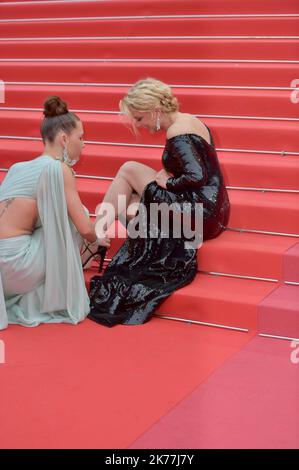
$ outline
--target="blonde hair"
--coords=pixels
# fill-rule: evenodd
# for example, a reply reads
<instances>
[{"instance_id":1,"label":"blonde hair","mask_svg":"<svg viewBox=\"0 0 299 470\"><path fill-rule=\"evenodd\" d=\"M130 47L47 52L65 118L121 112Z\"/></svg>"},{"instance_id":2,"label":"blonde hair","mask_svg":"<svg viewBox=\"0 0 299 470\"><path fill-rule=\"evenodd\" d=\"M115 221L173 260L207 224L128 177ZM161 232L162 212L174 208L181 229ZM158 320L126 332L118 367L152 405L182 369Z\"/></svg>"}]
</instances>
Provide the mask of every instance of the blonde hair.
<instances>
[{"instance_id":1,"label":"blonde hair","mask_svg":"<svg viewBox=\"0 0 299 470\"><path fill-rule=\"evenodd\" d=\"M130 88L127 94L119 103L121 112L126 114L130 113L131 108L140 112L152 112L155 108L159 108L164 113L169 113L178 111L179 105L177 98L173 96L171 88L163 82L150 77L138 81Z\"/></svg>"}]
</instances>

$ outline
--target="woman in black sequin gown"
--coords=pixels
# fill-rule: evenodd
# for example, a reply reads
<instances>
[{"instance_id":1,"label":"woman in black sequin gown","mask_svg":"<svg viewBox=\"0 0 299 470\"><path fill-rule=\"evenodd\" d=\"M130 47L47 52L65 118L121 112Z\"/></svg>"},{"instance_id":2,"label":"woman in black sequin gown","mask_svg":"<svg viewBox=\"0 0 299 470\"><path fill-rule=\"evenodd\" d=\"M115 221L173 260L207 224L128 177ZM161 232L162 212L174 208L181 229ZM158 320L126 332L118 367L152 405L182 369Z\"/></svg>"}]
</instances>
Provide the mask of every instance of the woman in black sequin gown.
<instances>
[{"instance_id":1,"label":"woman in black sequin gown","mask_svg":"<svg viewBox=\"0 0 299 470\"><path fill-rule=\"evenodd\" d=\"M179 113L177 101L168 86L154 79L146 79L136 83L121 102L121 109L129 114L136 127L144 127L151 131L167 131L167 137L162 159L164 169L159 172L137 163L135 168L148 173L149 181L140 193L140 206L145 208L147 216L141 217L141 209L137 210L136 217L144 221L147 237L131 237L129 230L127 239L113 258L102 276L94 276L91 281L90 298L90 319L109 327L118 324L136 325L148 321L159 305L176 290L192 282L198 270L197 259L197 247L186 248L184 232L180 238L171 237L171 222L169 238L163 237L161 223L157 224L155 235L151 236L149 216L150 206L153 202L170 204L177 203L182 208L184 203L188 203L194 220L193 209L196 203L203 203L203 241L217 237L227 227L230 207L227 193L210 130L196 118L187 114ZM125 184L125 180L115 180L114 192L117 185ZM134 188L134 178L131 178L131 195ZM122 177L121 171L117 176ZM107 193L105 197L109 201Z\"/></svg>"}]
</instances>

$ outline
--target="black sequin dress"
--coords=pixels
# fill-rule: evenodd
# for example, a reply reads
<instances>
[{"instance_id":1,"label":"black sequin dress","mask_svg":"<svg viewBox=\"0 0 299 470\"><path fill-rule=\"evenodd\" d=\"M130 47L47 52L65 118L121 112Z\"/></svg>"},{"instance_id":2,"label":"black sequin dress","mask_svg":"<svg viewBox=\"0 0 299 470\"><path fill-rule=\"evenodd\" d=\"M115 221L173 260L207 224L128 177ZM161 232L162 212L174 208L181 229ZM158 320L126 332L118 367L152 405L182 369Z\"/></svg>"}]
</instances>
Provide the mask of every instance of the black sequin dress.
<instances>
[{"instance_id":1,"label":"black sequin dress","mask_svg":"<svg viewBox=\"0 0 299 470\"><path fill-rule=\"evenodd\" d=\"M186 248L184 234L179 238L171 237L172 232L170 227L168 239L163 236L163 228L158 224L153 238L149 222L150 203L180 204L189 203L189 207L194 207L196 202L203 204L203 241L216 237L225 229L228 223L230 205L213 140L211 135L211 144L196 134L180 134L167 140L162 158L163 167L174 176L167 180L167 189L161 188L154 180L145 187L140 202L148 213L142 218L139 210L136 215L146 226L146 237L131 237L128 231L128 237L111 261L102 276L95 276L91 279L90 298L90 319L109 327L118 324L136 325L148 321L159 305L176 290L192 282L198 270L196 248Z\"/></svg>"}]
</instances>

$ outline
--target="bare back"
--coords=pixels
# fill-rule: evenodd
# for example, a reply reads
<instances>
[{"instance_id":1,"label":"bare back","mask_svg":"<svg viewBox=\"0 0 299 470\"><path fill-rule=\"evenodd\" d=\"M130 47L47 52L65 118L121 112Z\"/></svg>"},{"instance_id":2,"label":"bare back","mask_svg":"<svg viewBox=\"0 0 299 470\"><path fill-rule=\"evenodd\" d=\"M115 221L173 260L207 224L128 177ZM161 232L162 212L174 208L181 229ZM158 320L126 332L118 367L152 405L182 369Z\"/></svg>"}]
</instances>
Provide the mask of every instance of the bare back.
<instances>
[{"instance_id":1,"label":"bare back","mask_svg":"<svg viewBox=\"0 0 299 470\"><path fill-rule=\"evenodd\" d=\"M37 202L34 198L16 197L18 198L13 198L0 202L0 239L9 238L24 235L30 235L33 231L38 218Z\"/></svg>"},{"instance_id":2,"label":"bare back","mask_svg":"<svg viewBox=\"0 0 299 470\"><path fill-rule=\"evenodd\" d=\"M64 163L59 162L51 156L47 155L42 155L33 160L15 163L9 170L0 187L0 239L12 238L24 235L31 235L37 226L39 218L38 203L37 203L39 191L46 185L41 180L42 175L48 175L48 169L57 167L58 174L60 166L62 168L64 193L61 197L65 197L68 213L81 236L89 241L93 242L96 237L94 225L87 214L79 196L74 176L70 168Z\"/></svg>"}]
</instances>

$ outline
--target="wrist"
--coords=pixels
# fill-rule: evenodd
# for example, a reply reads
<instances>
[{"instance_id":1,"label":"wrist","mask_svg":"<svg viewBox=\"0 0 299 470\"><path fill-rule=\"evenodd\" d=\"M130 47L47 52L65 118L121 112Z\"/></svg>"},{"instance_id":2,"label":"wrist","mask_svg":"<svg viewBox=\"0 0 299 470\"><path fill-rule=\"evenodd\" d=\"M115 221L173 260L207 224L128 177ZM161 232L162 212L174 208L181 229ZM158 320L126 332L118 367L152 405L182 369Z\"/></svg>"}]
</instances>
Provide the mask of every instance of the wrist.
<instances>
[{"instance_id":1,"label":"wrist","mask_svg":"<svg viewBox=\"0 0 299 470\"><path fill-rule=\"evenodd\" d=\"M166 181L166 189L171 189L172 185L173 177L169 177Z\"/></svg>"},{"instance_id":2,"label":"wrist","mask_svg":"<svg viewBox=\"0 0 299 470\"><path fill-rule=\"evenodd\" d=\"M101 243L101 238L99 238L97 237L94 241L89 243L90 246L99 246Z\"/></svg>"},{"instance_id":3,"label":"wrist","mask_svg":"<svg viewBox=\"0 0 299 470\"><path fill-rule=\"evenodd\" d=\"M91 245L95 245L98 239L95 233L91 234L93 235L90 234L89 236L85 236L83 237L85 241L86 244Z\"/></svg>"}]
</instances>

